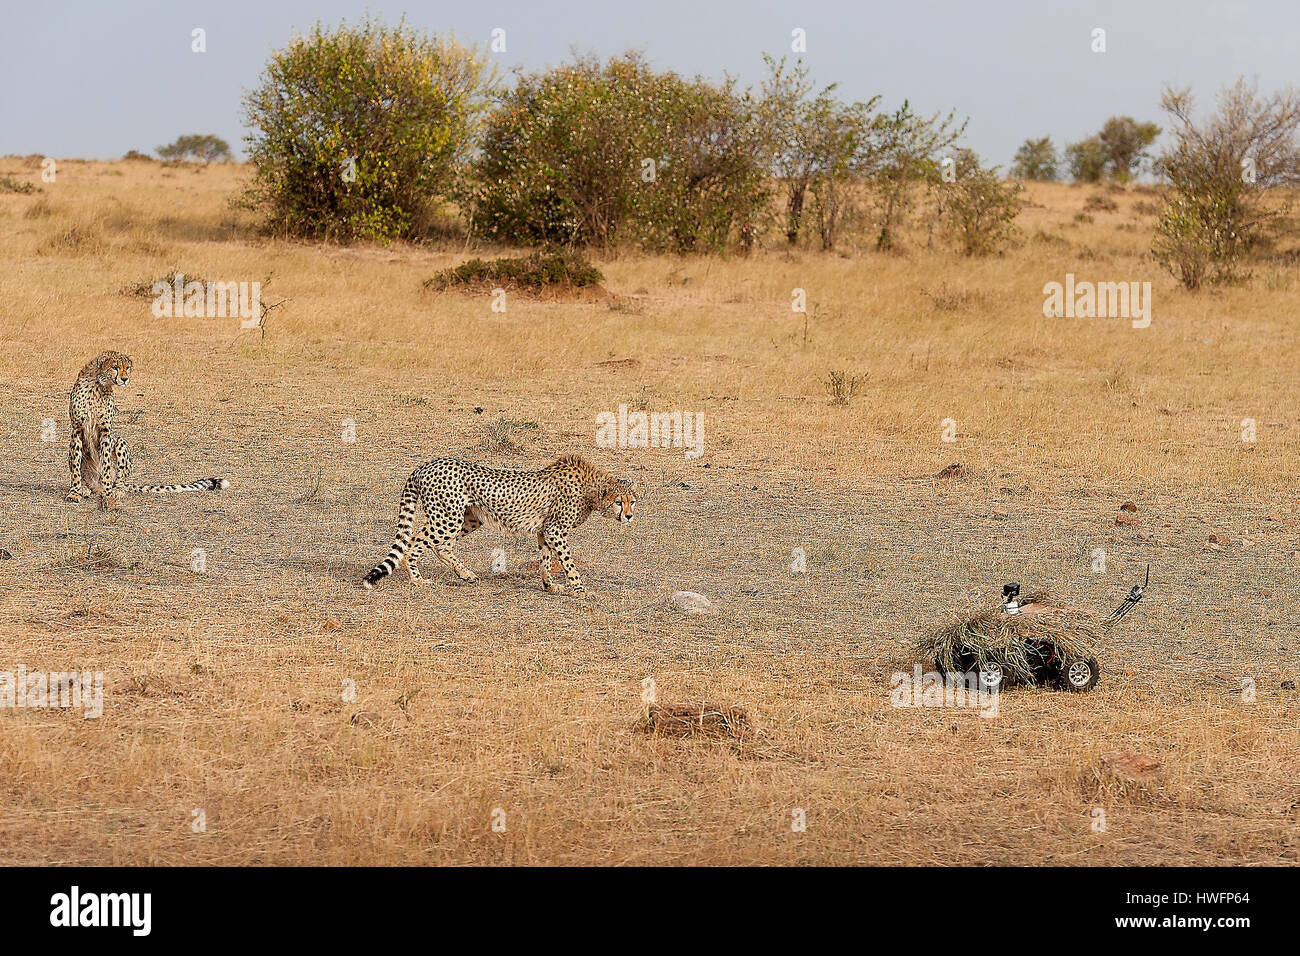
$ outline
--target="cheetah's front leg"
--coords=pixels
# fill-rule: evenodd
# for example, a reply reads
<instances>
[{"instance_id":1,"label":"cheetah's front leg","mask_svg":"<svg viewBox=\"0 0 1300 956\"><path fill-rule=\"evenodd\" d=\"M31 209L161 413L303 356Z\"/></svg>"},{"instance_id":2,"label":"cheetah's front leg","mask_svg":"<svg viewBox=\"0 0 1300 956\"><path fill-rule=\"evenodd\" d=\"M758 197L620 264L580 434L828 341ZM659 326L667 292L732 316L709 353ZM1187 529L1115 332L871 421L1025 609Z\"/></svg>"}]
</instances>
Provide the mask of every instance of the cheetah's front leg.
<instances>
[{"instance_id":1,"label":"cheetah's front leg","mask_svg":"<svg viewBox=\"0 0 1300 956\"><path fill-rule=\"evenodd\" d=\"M560 528L553 526L544 531L544 541L551 551L560 561L565 571L567 581L570 588L575 595L583 594L585 590L576 568L574 560L565 540L565 532Z\"/></svg>"},{"instance_id":2,"label":"cheetah's front leg","mask_svg":"<svg viewBox=\"0 0 1300 956\"><path fill-rule=\"evenodd\" d=\"M128 445L124 439L118 438L113 447L114 481L114 487L119 489L120 495L120 486L131 473L132 464Z\"/></svg>"},{"instance_id":3,"label":"cheetah's front leg","mask_svg":"<svg viewBox=\"0 0 1300 956\"><path fill-rule=\"evenodd\" d=\"M117 452L120 442L106 431L101 437L99 446L100 456L100 481L102 500L107 506L116 506L120 501L122 493L118 486L121 475Z\"/></svg>"},{"instance_id":4,"label":"cheetah's front leg","mask_svg":"<svg viewBox=\"0 0 1300 956\"><path fill-rule=\"evenodd\" d=\"M85 484L82 478L81 463L83 454L84 442L81 431L77 429L69 445L70 490L65 500L77 501L91 496L93 492Z\"/></svg>"}]
</instances>

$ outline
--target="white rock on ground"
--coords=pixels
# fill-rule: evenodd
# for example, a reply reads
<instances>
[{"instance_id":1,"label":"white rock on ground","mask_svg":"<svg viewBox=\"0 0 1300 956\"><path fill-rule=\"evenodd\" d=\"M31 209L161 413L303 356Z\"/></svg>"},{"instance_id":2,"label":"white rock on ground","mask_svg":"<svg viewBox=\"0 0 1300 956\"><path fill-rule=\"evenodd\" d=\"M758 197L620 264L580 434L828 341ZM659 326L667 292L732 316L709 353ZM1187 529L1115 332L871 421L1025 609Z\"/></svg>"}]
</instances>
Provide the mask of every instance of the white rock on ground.
<instances>
[{"instance_id":1,"label":"white rock on ground","mask_svg":"<svg viewBox=\"0 0 1300 956\"><path fill-rule=\"evenodd\" d=\"M703 595L693 591L678 591L671 596L670 604L685 613L711 613L713 609L711 602Z\"/></svg>"}]
</instances>

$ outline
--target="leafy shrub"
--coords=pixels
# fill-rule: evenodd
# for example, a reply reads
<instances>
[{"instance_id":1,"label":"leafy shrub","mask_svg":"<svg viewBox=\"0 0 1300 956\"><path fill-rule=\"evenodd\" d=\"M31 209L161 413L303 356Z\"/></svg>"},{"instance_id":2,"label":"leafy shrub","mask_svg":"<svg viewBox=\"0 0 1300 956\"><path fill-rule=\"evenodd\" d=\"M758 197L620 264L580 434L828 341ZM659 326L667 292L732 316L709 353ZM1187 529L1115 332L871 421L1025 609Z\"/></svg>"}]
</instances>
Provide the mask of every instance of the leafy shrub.
<instances>
[{"instance_id":1,"label":"leafy shrub","mask_svg":"<svg viewBox=\"0 0 1300 956\"><path fill-rule=\"evenodd\" d=\"M1095 136L1066 146L1065 155L1067 166L1072 179L1077 182L1097 182L1101 180L1106 168L1107 158L1104 148Z\"/></svg>"},{"instance_id":2,"label":"leafy shrub","mask_svg":"<svg viewBox=\"0 0 1300 956\"><path fill-rule=\"evenodd\" d=\"M880 98L847 104L834 97L835 83L812 95L814 86L801 60L788 67L784 57L779 61L764 55L769 75L764 81L757 110L766 165L773 171L783 196L785 237L791 246L798 244L804 224L806 202L810 193L814 204L812 210L824 250L833 248L844 219L853 212L853 187L856 173L871 146L872 117L870 113Z\"/></svg>"},{"instance_id":3,"label":"leafy shrub","mask_svg":"<svg viewBox=\"0 0 1300 956\"><path fill-rule=\"evenodd\" d=\"M1227 282L1242 278L1238 261L1255 247L1267 244L1284 225L1289 203L1284 195L1269 196L1268 192L1300 184L1300 94L1289 90L1263 100L1242 80L1219 95L1219 112L1200 123L1192 120L1192 100L1187 90L1166 90L1161 107L1177 121L1175 145L1160 158L1159 167L1167 181L1165 203L1152 247L1153 258L1192 291L1206 281Z\"/></svg>"},{"instance_id":4,"label":"leafy shrub","mask_svg":"<svg viewBox=\"0 0 1300 956\"><path fill-rule=\"evenodd\" d=\"M950 111L946 116L936 113L927 118L914 113L906 99L900 108L892 114L878 115L873 123L870 159L861 164L870 177L870 184L875 197L879 227L875 246L882 251L894 249L897 233L915 199L917 186L940 178L940 154L958 141L965 131L967 119L956 125L954 112Z\"/></svg>"},{"instance_id":5,"label":"leafy shrub","mask_svg":"<svg viewBox=\"0 0 1300 956\"><path fill-rule=\"evenodd\" d=\"M1038 139L1027 139L1020 147L1015 155L1011 173L1015 178L1042 181L1055 181L1058 176L1058 164L1056 150L1049 136Z\"/></svg>"},{"instance_id":6,"label":"leafy shrub","mask_svg":"<svg viewBox=\"0 0 1300 956\"><path fill-rule=\"evenodd\" d=\"M965 255L988 255L999 251L1014 239L1017 231L1013 223L1020 210L1021 202L1018 197L1023 188L1019 183L1006 181L997 175L996 168L986 169L981 165L977 156L969 150L961 150L956 165L956 181L936 183L940 219L948 226Z\"/></svg>"},{"instance_id":7,"label":"leafy shrub","mask_svg":"<svg viewBox=\"0 0 1300 956\"><path fill-rule=\"evenodd\" d=\"M603 63L588 59L521 77L515 87L501 96L489 119L468 199L476 231L493 239L534 244L611 246L624 241L647 247L687 251L701 247L719 248L751 226L768 197L765 176L759 160L755 124L746 102L731 87L654 71L632 54Z\"/></svg>"},{"instance_id":8,"label":"leafy shrub","mask_svg":"<svg viewBox=\"0 0 1300 956\"><path fill-rule=\"evenodd\" d=\"M552 288L584 288L598 286L604 279L603 274L581 255L573 252L535 253L525 258L503 258L487 261L477 258L439 273L424 283L426 288L442 291L456 286L521 288L535 291Z\"/></svg>"},{"instance_id":9,"label":"leafy shrub","mask_svg":"<svg viewBox=\"0 0 1300 956\"><path fill-rule=\"evenodd\" d=\"M1084 207L1085 211L1096 211L1113 212L1118 210L1118 204L1112 199L1107 196L1100 194L1094 194L1089 196L1085 202Z\"/></svg>"},{"instance_id":10,"label":"leafy shrub","mask_svg":"<svg viewBox=\"0 0 1300 956\"><path fill-rule=\"evenodd\" d=\"M39 188L30 183L18 180L8 176L4 176L0 178L0 191L17 193L22 194L31 194L35 192L39 192Z\"/></svg>"},{"instance_id":11,"label":"leafy shrub","mask_svg":"<svg viewBox=\"0 0 1300 956\"><path fill-rule=\"evenodd\" d=\"M271 227L292 235L345 240L416 238L419 225L437 199L451 195L459 169L471 149L476 123L492 76L476 51L401 25L391 28L366 18L359 26L327 30L318 23L307 36L298 36L285 48L274 52L258 84L244 99L250 158L257 170L244 204L263 210Z\"/></svg>"},{"instance_id":12,"label":"leafy shrub","mask_svg":"<svg viewBox=\"0 0 1300 956\"><path fill-rule=\"evenodd\" d=\"M123 161L132 161L155 162L154 158L145 153L132 149L123 156Z\"/></svg>"},{"instance_id":13,"label":"leafy shrub","mask_svg":"<svg viewBox=\"0 0 1300 956\"><path fill-rule=\"evenodd\" d=\"M1129 117L1110 117L1099 133L1082 141L1066 146L1066 159L1073 179L1077 182L1097 182L1105 178L1121 182L1128 181L1147 157L1149 148L1159 134L1160 128L1152 123L1140 123Z\"/></svg>"}]
</instances>

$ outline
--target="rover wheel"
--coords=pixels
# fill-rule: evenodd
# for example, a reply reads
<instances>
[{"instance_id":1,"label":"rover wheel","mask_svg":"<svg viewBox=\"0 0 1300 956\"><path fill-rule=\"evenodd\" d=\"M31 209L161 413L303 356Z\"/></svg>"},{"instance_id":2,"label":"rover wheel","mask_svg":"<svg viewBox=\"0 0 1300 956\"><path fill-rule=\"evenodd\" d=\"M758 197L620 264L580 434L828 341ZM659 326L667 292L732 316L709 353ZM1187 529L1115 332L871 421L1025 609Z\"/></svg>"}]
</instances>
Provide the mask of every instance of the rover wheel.
<instances>
[{"instance_id":1,"label":"rover wheel","mask_svg":"<svg viewBox=\"0 0 1300 956\"><path fill-rule=\"evenodd\" d=\"M1006 673L1004 668L998 663L994 661L987 661L979 671L979 682L982 689L991 691L995 689L1001 690L1006 684Z\"/></svg>"},{"instance_id":2,"label":"rover wheel","mask_svg":"<svg viewBox=\"0 0 1300 956\"><path fill-rule=\"evenodd\" d=\"M1061 686L1067 691L1077 693L1090 691L1098 682L1100 675L1100 668L1096 658L1072 658L1062 662L1060 677Z\"/></svg>"}]
</instances>

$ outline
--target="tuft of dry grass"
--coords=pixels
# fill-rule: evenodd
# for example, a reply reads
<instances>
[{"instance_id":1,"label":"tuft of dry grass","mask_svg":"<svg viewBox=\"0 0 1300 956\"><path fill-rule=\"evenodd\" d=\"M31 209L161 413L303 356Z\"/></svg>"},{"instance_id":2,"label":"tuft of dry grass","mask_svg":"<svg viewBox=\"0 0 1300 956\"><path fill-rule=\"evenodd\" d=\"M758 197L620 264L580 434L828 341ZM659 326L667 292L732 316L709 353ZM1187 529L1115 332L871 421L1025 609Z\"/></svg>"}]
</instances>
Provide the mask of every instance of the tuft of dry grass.
<instances>
[{"instance_id":1,"label":"tuft of dry grass","mask_svg":"<svg viewBox=\"0 0 1300 956\"><path fill-rule=\"evenodd\" d=\"M650 704L638 726L642 732L654 735L686 737L698 736L728 738L743 740L751 738L755 732L748 713L744 707L704 702L685 704Z\"/></svg>"}]
</instances>

